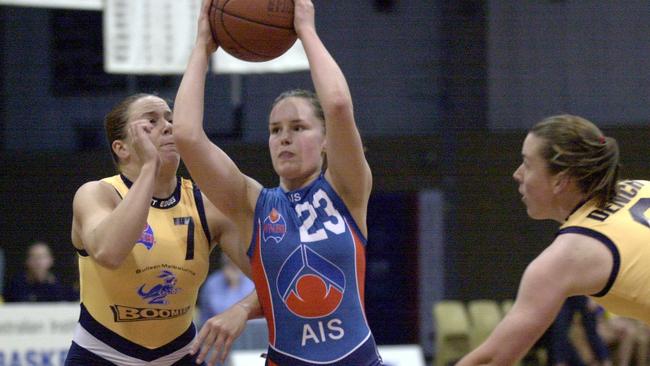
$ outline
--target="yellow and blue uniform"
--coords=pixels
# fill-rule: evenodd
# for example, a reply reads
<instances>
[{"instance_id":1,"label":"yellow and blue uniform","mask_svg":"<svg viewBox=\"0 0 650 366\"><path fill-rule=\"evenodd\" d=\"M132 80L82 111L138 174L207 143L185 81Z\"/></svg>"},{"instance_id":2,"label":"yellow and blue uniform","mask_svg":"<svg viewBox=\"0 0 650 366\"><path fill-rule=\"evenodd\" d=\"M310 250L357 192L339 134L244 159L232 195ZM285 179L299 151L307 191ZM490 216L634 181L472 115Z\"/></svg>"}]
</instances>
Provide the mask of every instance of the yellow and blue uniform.
<instances>
[{"instance_id":1,"label":"yellow and blue uniform","mask_svg":"<svg viewBox=\"0 0 650 366\"><path fill-rule=\"evenodd\" d=\"M196 331L192 322L199 288L207 276L209 264L210 236L200 191L191 181L179 177L175 192L166 199L152 198L146 226L131 252L118 269L109 269L100 265L83 250L79 251L79 263L81 294L81 311L79 324L76 329L73 344L115 363L128 365L145 364L152 361L161 365L171 365L186 355L188 346L194 338ZM123 199L128 193L131 182L121 174L101 180L112 185Z\"/></svg>"},{"instance_id":2,"label":"yellow and blue uniform","mask_svg":"<svg viewBox=\"0 0 650 366\"><path fill-rule=\"evenodd\" d=\"M650 208L650 181L626 180L618 183L616 196L610 200L600 209L593 201L589 201L577 209L560 228L558 235L566 233L575 233L585 235L599 240L611 251L613 258L613 268L606 286L598 293L592 295L595 301L610 311L620 315L639 319L650 324L650 275L650 213L646 211Z\"/></svg>"}]
</instances>

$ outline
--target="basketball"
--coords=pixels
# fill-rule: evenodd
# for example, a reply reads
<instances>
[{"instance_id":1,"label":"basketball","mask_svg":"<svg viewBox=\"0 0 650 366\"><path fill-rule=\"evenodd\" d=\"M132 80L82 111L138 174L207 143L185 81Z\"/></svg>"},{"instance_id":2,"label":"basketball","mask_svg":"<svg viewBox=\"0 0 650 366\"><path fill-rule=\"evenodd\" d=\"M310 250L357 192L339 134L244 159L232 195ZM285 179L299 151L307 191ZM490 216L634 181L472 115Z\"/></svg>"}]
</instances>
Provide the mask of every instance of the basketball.
<instances>
[{"instance_id":1,"label":"basketball","mask_svg":"<svg viewBox=\"0 0 650 366\"><path fill-rule=\"evenodd\" d=\"M234 57L244 61L259 62L271 60L285 53L295 42L297 38L293 24L294 16L294 5L293 0L212 0L210 8L209 17L212 35L223 50Z\"/></svg>"}]
</instances>

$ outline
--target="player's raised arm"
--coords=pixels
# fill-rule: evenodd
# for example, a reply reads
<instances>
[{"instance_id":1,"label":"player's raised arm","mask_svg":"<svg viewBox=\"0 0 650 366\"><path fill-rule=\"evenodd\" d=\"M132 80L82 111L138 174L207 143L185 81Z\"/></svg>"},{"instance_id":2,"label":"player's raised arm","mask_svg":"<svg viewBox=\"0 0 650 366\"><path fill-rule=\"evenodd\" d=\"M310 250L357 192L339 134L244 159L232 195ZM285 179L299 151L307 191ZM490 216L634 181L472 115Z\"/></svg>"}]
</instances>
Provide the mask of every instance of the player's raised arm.
<instances>
[{"instance_id":1,"label":"player's raised arm","mask_svg":"<svg viewBox=\"0 0 650 366\"><path fill-rule=\"evenodd\" d=\"M133 123L128 130L129 135L143 164L140 173L134 182L129 195L123 199L118 196L115 191L109 184L97 181L89 182L80 187L76 193L73 202L72 243L79 249L83 249L99 263L107 268L115 268L119 266L131 251L140 236L145 225L151 199L153 192L154 182L160 166L160 162L156 148L149 138L150 122L144 118Z\"/></svg>"},{"instance_id":2,"label":"player's raised arm","mask_svg":"<svg viewBox=\"0 0 650 366\"><path fill-rule=\"evenodd\" d=\"M326 175L332 184L353 212L356 220L363 220L365 213L357 213L358 208L366 206L372 183L371 173L364 154L362 142L355 123L352 100L347 82L343 73L320 39L316 31L313 3L309 0L296 0L295 4L294 23L295 29L303 45L309 61L313 83L324 112L326 128L327 143L326 150L328 166Z\"/></svg>"},{"instance_id":3,"label":"player's raised arm","mask_svg":"<svg viewBox=\"0 0 650 366\"><path fill-rule=\"evenodd\" d=\"M212 202L229 217L234 218L245 208L254 209L254 199L249 199L249 192L254 198L261 188L258 184L243 174L226 153L210 141L202 127L204 115L204 96L205 82L210 57L218 47L211 34L208 16L210 0L204 0L198 22L196 42L191 55L175 100L174 113L174 138L182 158L193 178Z\"/></svg>"}]
</instances>

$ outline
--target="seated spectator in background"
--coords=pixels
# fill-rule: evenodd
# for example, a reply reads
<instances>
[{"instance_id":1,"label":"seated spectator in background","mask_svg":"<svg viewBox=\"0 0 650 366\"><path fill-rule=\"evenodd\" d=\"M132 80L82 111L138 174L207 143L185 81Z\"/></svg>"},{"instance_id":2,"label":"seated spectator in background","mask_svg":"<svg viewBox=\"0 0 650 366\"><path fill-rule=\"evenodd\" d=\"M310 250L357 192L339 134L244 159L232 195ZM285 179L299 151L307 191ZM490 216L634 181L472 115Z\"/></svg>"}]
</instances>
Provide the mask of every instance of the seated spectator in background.
<instances>
[{"instance_id":1,"label":"seated spectator in background","mask_svg":"<svg viewBox=\"0 0 650 366\"><path fill-rule=\"evenodd\" d=\"M6 302L44 302L67 301L78 301L79 297L71 286L60 283L51 270L54 264L54 259L48 244L42 241L38 241L33 243L28 247L25 265L26 271L15 276L9 284L5 291L4 296Z\"/></svg>"},{"instance_id":2,"label":"seated spectator in background","mask_svg":"<svg viewBox=\"0 0 650 366\"><path fill-rule=\"evenodd\" d=\"M251 293L254 289L254 285L252 281L242 273L236 265L225 255L221 255L221 261L222 267L218 270L210 274L200 290L199 301L200 320L201 324L210 318L221 313Z\"/></svg>"}]
</instances>

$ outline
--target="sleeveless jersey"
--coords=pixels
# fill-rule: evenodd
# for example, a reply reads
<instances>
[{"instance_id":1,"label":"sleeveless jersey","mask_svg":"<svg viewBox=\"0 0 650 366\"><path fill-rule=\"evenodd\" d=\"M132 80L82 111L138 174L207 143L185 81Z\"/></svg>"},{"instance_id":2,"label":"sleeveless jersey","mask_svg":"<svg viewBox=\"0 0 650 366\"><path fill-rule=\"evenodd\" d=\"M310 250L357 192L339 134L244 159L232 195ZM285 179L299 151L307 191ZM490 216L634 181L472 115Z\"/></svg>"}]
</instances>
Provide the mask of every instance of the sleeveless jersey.
<instances>
[{"instance_id":1,"label":"sleeveless jersey","mask_svg":"<svg viewBox=\"0 0 650 366\"><path fill-rule=\"evenodd\" d=\"M281 188L263 189L256 204L252 242L248 253L251 258L254 282L269 328L269 364L288 365L338 364L362 366L380 364L375 344L365 316L364 305L365 254L366 241L343 202L322 175L305 188L285 193Z\"/></svg>"},{"instance_id":2,"label":"sleeveless jersey","mask_svg":"<svg viewBox=\"0 0 650 366\"><path fill-rule=\"evenodd\" d=\"M210 247L209 233L200 190L190 181L179 177L176 189L171 197L164 199L153 198L147 219L140 238L119 268L112 270L98 264L84 251L79 251L79 261L81 296L80 326L94 337L121 353L147 360L155 359L185 346L193 340L196 332L192 323L198 291L208 272ZM131 182L123 176L118 175L101 180L112 185L122 198L127 195Z\"/></svg>"},{"instance_id":3,"label":"sleeveless jersey","mask_svg":"<svg viewBox=\"0 0 650 366\"><path fill-rule=\"evenodd\" d=\"M595 301L610 311L618 315L632 317L650 323L650 268L650 194L650 181L628 180L617 183L617 195L602 208L598 208L592 200L586 203L572 214L560 229L558 235L566 233L577 233L597 239L609 248L613 256L613 268L605 288L593 296Z\"/></svg>"}]
</instances>

